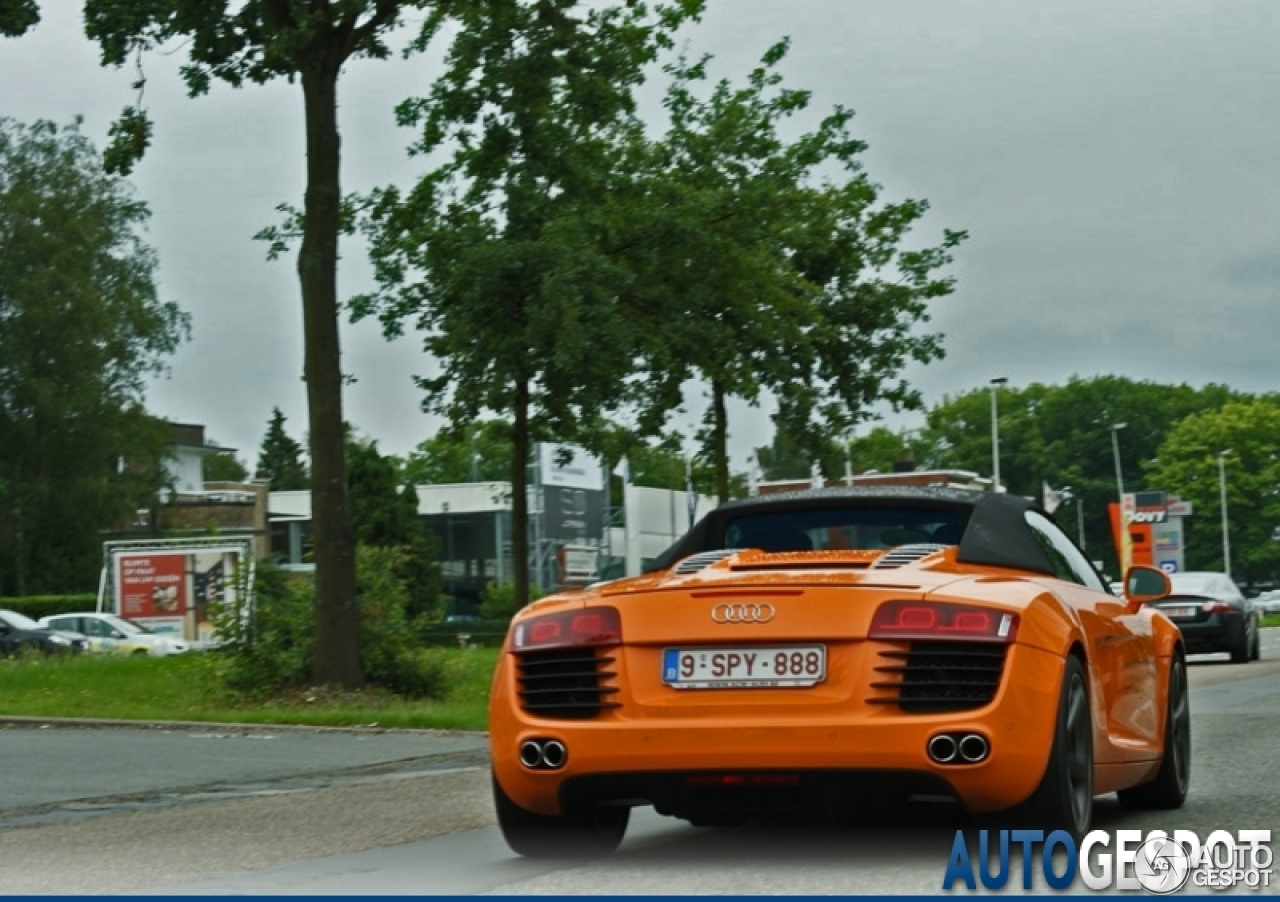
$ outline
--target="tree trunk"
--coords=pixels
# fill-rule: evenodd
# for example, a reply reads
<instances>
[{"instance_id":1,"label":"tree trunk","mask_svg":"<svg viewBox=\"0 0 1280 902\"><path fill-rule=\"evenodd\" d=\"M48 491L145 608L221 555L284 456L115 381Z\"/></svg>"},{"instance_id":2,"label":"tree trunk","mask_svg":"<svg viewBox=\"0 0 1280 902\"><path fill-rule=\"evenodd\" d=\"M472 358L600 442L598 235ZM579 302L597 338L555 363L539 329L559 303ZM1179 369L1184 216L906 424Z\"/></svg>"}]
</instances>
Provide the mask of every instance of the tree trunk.
<instances>
[{"instance_id":1,"label":"tree trunk","mask_svg":"<svg viewBox=\"0 0 1280 902\"><path fill-rule=\"evenodd\" d=\"M336 50L330 58L303 69L302 80L306 119L307 178L303 237L297 263L303 303L305 346L305 378L307 389L310 433L312 522L315 553L316 641L312 677L316 685L334 684L351 689L364 684L360 655L355 572L355 540L350 518L346 472L338 303L336 286L340 216L340 142L337 124L337 82L341 60Z\"/></svg>"},{"instance_id":2,"label":"tree trunk","mask_svg":"<svg viewBox=\"0 0 1280 902\"><path fill-rule=\"evenodd\" d=\"M713 400L713 448L716 489L719 501L722 504L729 500L729 471L727 445L727 416L725 392L723 386L719 381L712 380Z\"/></svg>"},{"instance_id":3,"label":"tree trunk","mask_svg":"<svg viewBox=\"0 0 1280 902\"><path fill-rule=\"evenodd\" d=\"M511 531L515 597L517 603L521 608L529 603L529 587L528 496L528 462L530 451L529 426L528 422L529 390L528 382L522 378L516 382L513 415L511 478L512 486L512 518Z\"/></svg>"}]
</instances>

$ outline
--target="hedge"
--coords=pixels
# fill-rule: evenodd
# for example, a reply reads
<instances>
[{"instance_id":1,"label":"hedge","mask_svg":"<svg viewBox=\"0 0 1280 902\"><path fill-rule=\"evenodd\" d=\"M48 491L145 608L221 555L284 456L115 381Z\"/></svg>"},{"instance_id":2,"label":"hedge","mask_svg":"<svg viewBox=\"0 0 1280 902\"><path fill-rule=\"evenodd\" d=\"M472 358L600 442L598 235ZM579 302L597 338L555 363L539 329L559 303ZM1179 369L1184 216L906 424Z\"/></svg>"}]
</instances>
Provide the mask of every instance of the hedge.
<instances>
[{"instance_id":1,"label":"hedge","mask_svg":"<svg viewBox=\"0 0 1280 902\"><path fill-rule=\"evenodd\" d=\"M0 597L0 608L14 611L36 620L43 617L67 613L90 611L96 610L97 597L94 593L69 595L51 595L16 597Z\"/></svg>"}]
</instances>

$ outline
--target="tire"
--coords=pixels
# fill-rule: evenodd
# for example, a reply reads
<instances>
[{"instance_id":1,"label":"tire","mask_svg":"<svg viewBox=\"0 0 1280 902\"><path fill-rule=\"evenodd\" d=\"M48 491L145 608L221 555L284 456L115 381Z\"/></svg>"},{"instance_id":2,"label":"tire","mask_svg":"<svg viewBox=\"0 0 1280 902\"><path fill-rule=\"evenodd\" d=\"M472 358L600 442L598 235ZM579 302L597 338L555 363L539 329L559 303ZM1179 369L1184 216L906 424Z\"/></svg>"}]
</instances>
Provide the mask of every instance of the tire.
<instances>
[{"instance_id":1,"label":"tire","mask_svg":"<svg viewBox=\"0 0 1280 902\"><path fill-rule=\"evenodd\" d=\"M1232 663L1246 663L1251 660L1252 645L1249 633L1247 618L1244 625L1243 634L1239 643L1231 649L1230 654Z\"/></svg>"},{"instance_id":2,"label":"tire","mask_svg":"<svg viewBox=\"0 0 1280 902\"><path fill-rule=\"evenodd\" d=\"M1260 660L1261 656L1260 649L1260 628L1256 625L1250 652L1250 660L1255 661Z\"/></svg>"},{"instance_id":3,"label":"tire","mask_svg":"<svg viewBox=\"0 0 1280 902\"><path fill-rule=\"evenodd\" d=\"M594 809L582 815L557 817L542 815L521 808L507 796L494 775L492 779L493 793L498 822L508 846L519 855L534 858L590 858L609 854L616 850L624 837L629 820L630 807L605 807Z\"/></svg>"},{"instance_id":4,"label":"tire","mask_svg":"<svg viewBox=\"0 0 1280 902\"><path fill-rule=\"evenodd\" d=\"M1078 839L1087 833L1092 819L1094 774L1093 729L1085 667L1079 659L1072 655L1065 662L1053 745L1046 770L1039 786L1029 799L1014 811L1013 819L1046 831L1064 830Z\"/></svg>"},{"instance_id":5,"label":"tire","mask_svg":"<svg viewBox=\"0 0 1280 902\"><path fill-rule=\"evenodd\" d=\"M130 654L136 658L140 656L145 657L149 653L144 649L137 649Z\"/></svg>"},{"instance_id":6,"label":"tire","mask_svg":"<svg viewBox=\"0 0 1280 902\"><path fill-rule=\"evenodd\" d=\"M1190 711L1185 660L1179 655L1173 659L1170 670L1163 758L1160 769L1152 781L1117 793L1120 804L1125 808L1141 810L1167 810L1181 808L1189 790L1191 767L1191 742Z\"/></svg>"}]
</instances>

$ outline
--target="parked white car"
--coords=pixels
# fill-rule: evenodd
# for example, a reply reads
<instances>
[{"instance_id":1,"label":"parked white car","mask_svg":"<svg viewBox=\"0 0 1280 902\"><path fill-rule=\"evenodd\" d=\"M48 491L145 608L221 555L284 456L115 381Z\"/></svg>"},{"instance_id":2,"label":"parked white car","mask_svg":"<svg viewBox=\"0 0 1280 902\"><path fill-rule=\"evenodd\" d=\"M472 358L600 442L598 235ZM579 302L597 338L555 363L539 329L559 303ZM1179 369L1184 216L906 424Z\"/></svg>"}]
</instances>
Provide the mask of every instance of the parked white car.
<instances>
[{"instance_id":1,"label":"parked white car","mask_svg":"<svg viewBox=\"0 0 1280 902\"><path fill-rule=\"evenodd\" d=\"M190 648L190 644L177 635L157 633L143 625L114 614L104 613L82 612L43 617L39 622L41 626L51 629L72 631L81 633L88 637L91 651L145 655L160 657L187 652Z\"/></svg>"}]
</instances>

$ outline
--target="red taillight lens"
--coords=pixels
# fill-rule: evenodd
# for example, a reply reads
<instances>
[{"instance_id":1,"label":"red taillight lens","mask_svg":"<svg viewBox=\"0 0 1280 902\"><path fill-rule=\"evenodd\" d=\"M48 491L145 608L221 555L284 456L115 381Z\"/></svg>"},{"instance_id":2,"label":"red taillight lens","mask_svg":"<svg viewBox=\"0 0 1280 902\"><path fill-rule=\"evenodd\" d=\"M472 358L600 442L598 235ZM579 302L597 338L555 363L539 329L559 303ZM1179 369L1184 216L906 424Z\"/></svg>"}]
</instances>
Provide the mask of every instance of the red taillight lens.
<instances>
[{"instance_id":1,"label":"red taillight lens","mask_svg":"<svg viewBox=\"0 0 1280 902\"><path fill-rule=\"evenodd\" d=\"M586 610L563 611L532 618L517 624L512 629L509 642L511 650L520 651L573 646L577 647L616 644L621 641L620 616L615 608L594 608Z\"/></svg>"},{"instance_id":2,"label":"red taillight lens","mask_svg":"<svg viewBox=\"0 0 1280 902\"><path fill-rule=\"evenodd\" d=\"M1018 614L966 605L929 602L893 601L882 604L874 614L869 634L871 639L945 639L1012 642L1017 634Z\"/></svg>"},{"instance_id":3,"label":"red taillight lens","mask_svg":"<svg viewBox=\"0 0 1280 902\"><path fill-rule=\"evenodd\" d=\"M1207 613L1228 613L1238 610L1233 606L1224 602L1207 602L1202 605L1202 610Z\"/></svg>"}]
</instances>

